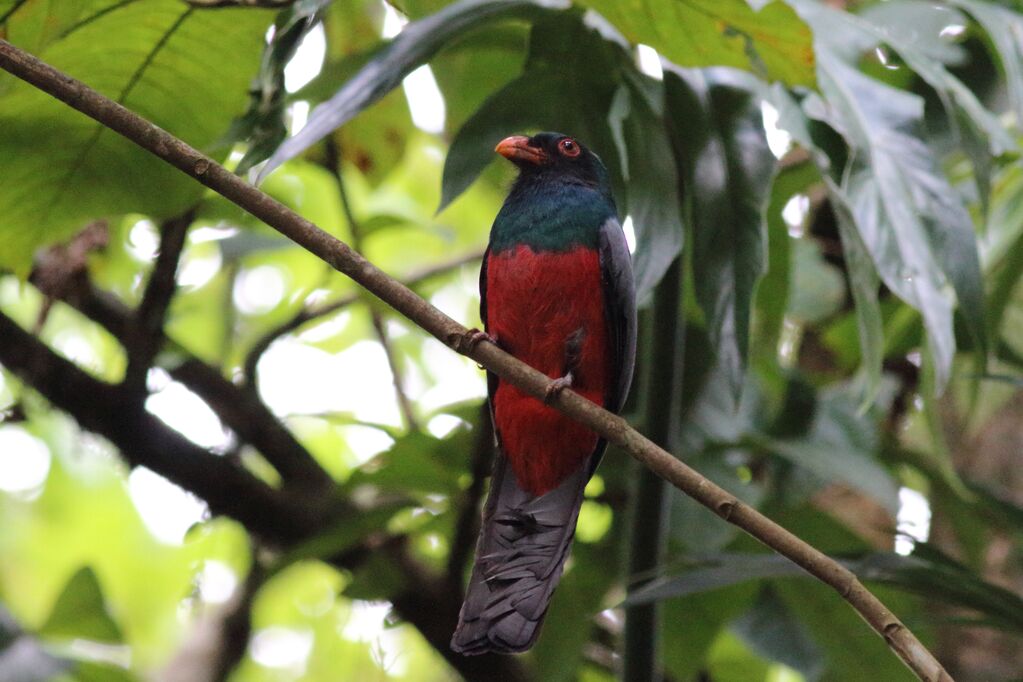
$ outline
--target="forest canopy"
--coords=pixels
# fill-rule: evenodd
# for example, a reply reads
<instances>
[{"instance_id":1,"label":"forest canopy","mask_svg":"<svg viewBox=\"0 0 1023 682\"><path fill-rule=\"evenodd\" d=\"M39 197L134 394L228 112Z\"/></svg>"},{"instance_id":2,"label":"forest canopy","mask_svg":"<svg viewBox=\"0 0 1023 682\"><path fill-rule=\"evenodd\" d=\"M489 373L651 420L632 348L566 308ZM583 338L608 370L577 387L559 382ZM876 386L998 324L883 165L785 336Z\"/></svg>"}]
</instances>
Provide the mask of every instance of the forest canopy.
<instances>
[{"instance_id":1,"label":"forest canopy","mask_svg":"<svg viewBox=\"0 0 1023 682\"><path fill-rule=\"evenodd\" d=\"M1023 182L1019 154L1023 101L1023 15L1014 4L989 1L563 0L0 0L0 39L71 76L239 174L467 327L480 327L477 280L489 229L515 174L493 146L508 135L551 129L573 135L604 159L630 243L641 305L637 375L623 416L646 436L735 497L851 569L959 680L1012 680L1023 667L1023 430ZM462 657L448 647L472 556L494 448L483 371L326 262L205 186L205 165L185 173L30 84L0 71L0 681L493 680L902 680L914 676L840 596L612 447L585 493L572 556L536 648L524 656Z\"/></svg>"}]
</instances>

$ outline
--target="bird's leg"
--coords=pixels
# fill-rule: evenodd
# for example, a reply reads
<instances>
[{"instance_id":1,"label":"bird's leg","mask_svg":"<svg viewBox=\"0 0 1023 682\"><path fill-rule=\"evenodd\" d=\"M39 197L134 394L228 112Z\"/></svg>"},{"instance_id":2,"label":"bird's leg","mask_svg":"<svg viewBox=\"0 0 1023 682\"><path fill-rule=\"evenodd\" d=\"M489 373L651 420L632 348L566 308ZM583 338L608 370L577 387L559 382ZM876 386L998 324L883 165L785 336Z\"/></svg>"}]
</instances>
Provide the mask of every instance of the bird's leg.
<instances>
[{"instance_id":1,"label":"bird's leg","mask_svg":"<svg viewBox=\"0 0 1023 682\"><path fill-rule=\"evenodd\" d=\"M574 373L577 369L580 361L583 340L585 336L585 329L580 327L566 338L565 345L565 374L551 382L545 391L544 403L549 404L553 398L563 390L573 385Z\"/></svg>"}]
</instances>

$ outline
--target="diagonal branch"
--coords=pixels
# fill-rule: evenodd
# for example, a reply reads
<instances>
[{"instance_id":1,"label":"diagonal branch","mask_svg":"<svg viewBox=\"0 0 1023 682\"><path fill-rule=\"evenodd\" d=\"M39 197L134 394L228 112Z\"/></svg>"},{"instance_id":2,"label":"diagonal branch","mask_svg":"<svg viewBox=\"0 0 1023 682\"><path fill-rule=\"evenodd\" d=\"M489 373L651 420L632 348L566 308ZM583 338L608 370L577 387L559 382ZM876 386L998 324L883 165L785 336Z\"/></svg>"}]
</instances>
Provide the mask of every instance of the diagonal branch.
<instances>
[{"instance_id":1,"label":"diagonal branch","mask_svg":"<svg viewBox=\"0 0 1023 682\"><path fill-rule=\"evenodd\" d=\"M176 275L188 228L194 219L195 211L194 206L181 215L162 223L158 254L142 299L134 317L132 328L133 343L125 345L128 355L128 362L123 383L126 389L141 395L145 393L147 373L164 340L164 324L167 311L176 289Z\"/></svg>"},{"instance_id":2,"label":"diagonal branch","mask_svg":"<svg viewBox=\"0 0 1023 682\"><path fill-rule=\"evenodd\" d=\"M115 102L0 39L0 67L107 126L243 208L352 279L457 352L470 357L506 381L539 400L549 394L553 380L489 343L472 344L470 331L434 307L339 240L265 194L188 145ZM851 571L750 507L634 430L623 418L605 410L570 390L563 390L549 403L629 453L688 495L835 589L867 622L916 675L926 681L945 682L952 678L909 629L863 586Z\"/></svg>"}]
</instances>

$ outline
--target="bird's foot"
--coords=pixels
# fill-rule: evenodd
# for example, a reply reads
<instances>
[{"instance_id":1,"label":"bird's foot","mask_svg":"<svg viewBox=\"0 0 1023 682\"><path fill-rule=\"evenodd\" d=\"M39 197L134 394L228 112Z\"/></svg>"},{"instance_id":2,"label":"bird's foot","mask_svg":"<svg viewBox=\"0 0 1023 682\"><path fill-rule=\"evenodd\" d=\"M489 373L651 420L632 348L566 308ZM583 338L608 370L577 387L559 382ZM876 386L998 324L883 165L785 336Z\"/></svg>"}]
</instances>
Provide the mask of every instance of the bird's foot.
<instances>
[{"instance_id":1,"label":"bird's foot","mask_svg":"<svg viewBox=\"0 0 1023 682\"><path fill-rule=\"evenodd\" d=\"M480 330L473 328L461 334L456 335L452 340L452 345L456 350L470 352L482 341L487 341L497 345L497 337Z\"/></svg>"},{"instance_id":2,"label":"bird's foot","mask_svg":"<svg viewBox=\"0 0 1023 682\"><path fill-rule=\"evenodd\" d=\"M573 384L573 376L572 372L568 372L565 376L553 380L545 390L544 403L549 405L552 400L562 391L566 388L571 388Z\"/></svg>"}]
</instances>

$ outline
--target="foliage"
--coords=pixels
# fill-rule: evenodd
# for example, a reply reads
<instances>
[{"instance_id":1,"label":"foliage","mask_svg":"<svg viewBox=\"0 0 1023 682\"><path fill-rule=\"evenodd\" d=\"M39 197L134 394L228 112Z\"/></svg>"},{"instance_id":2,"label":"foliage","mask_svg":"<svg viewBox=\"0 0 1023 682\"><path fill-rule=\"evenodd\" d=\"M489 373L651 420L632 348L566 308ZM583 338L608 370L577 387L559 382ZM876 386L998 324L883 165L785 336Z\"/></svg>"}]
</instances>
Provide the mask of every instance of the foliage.
<instances>
[{"instance_id":1,"label":"foliage","mask_svg":"<svg viewBox=\"0 0 1023 682\"><path fill-rule=\"evenodd\" d=\"M594 0L414 0L338 2L299 0L279 9L239 6L213 9L174 0L0 0L0 37L39 56L216 158L257 175L268 193L347 242L458 320L477 327L476 262L513 172L491 150L501 136L531 130L562 130L595 148L611 171L621 218L636 231L634 264L647 323L654 293L677 310L684 332L674 354L655 356L657 328L644 326L636 384L625 415L641 428L670 400L669 443L682 460L824 551L839 556L963 678L993 679L1019 665L1023 484L1013 460L1023 372L1023 188L1018 141L1023 105L1023 13L981 0L856 2L841 10L809 0L645 0L634 5ZM0 311L94 378L116 385L139 355L130 312L144 302L169 219L186 214L191 221L145 395L133 399L202 448L315 510L320 524L283 546L208 508L147 469L145 456L92 435L103 426L54 407L26 365L0 355L0 680L132 680L179 673L179 679L283 680L484 678L480 669L448 652L449 621L467 568L491 439L478 369L376 304L324 264L120 138L5 73L0 76ZM656 575L625 576L635 466L611 451L588 489L573 555L536 650L510 663L484 662L535 680L614 680L623 612L634 603L661 603L661 664L670 679L905 680L909 674L838 598L674 490L663 512L669 536ZM272 425L275 417L337 485L325 494L297 488L274 465ZM441 131L425 132L412 123L423 102L411 85L428 64L447 112ZM288 90L285 67L323 36L326 55L309 82ZM929 502L931 540L907 543L905 516L913 490ZM996 632L1013 644L966 661L953 644ZM668 364L684 380L678 399L652 378ZM111 404L111 425L136 413ZM80 237L90 224L105 236L95 244Z\"/></svg>"}]
</instances>

